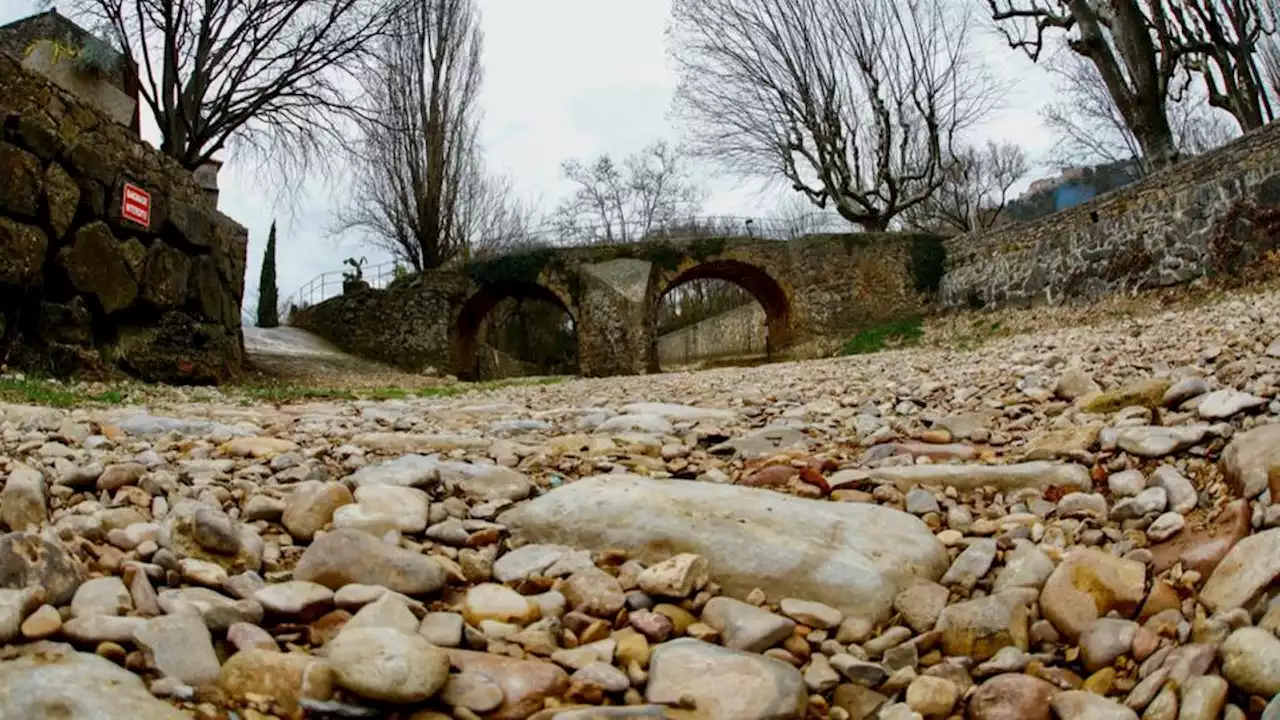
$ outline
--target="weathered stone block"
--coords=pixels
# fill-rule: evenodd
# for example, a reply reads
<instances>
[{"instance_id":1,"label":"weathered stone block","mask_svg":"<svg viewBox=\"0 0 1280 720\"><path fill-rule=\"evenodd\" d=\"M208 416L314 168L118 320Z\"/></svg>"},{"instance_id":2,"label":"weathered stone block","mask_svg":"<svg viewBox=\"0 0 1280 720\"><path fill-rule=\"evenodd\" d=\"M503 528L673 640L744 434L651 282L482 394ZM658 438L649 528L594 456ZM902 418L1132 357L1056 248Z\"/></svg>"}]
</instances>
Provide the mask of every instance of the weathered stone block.
<instances>
[{"instance_id":1,"label":"weathered stone block","mask_svg":"<svg viewBox=\"0 0 1280 720\"><path fill-rule=\"evenodd\" d=\"M42 341L49 343L61 343L75 345L88 345L92 343L91 315L83 299L77 296L67 303L52 303L44 302L40 304L39 334Z\"/></svg>"},{"instance_id":2,"label":"weathered stone block","mask_svg":"<svg viewBox=\"0 0 1280 720\"><path fill-rule=\"evenodd\" d=\"M165 308L177 307L185 303L192 263L186 254L160 241L156 241L147 252L142 283L142 298L155 306Z\"/></svg>"},{"instance_id":3,"label":"weathered stone block","mask_svg":"<svg viewBox=\"0 0 1280 720\"><path fill-rule=\"evenodd\" d=\"M74 219L81 195L80 189L73 178L56 162L50 164L45 172L44 179L48 222L54 233L53 241L56 243L62 239L70 228Z\"/></svg>"},{"instance_id":4,"label":"weathered stone block","mask_svg":"<svg viewBox=\"0 0 1280 720\"><path fill-rule=\"evenodd\" d=\"M100 150L95 142L96 137L90 135L81 137L77 143L71 147L67 154L67 160L75 171L109 187L114 185L118 170L118 166L113 163L109 156Z\"/></svg>"},{"instance_id":5,"label":"weathered stone block","mask_svg":"<svg viewBox=\"0 0 1280 720\"><path fill-rule=\"evenodd\" d=\"M58 261L66 270L75 288L81 292L96 296L104 311L110 313L126 308L134 301L138 293L138 287L122 249L122 244L114 238L107 226L99 221L82 228L75 233L73 245L59 251Z\"/></svg>"},{"instance_id":6,"label":"weathered stone block","mask_svg":"<svg viewBox=\"0 0 1280 720\"><path fill-rule=\"evenodd\" d=\"M205 207L175 199L170 203L165 230L166 237L199 248L209 248L216 246L216 222L210 211Z\"/></svg>"},{"instance_id":7,"label":"weathered stone block","mask_svg":"<svg viewBox=\"0 0 1280 720\"><path fill-rule=\"evenodd\" d=\"M207 320L229 326L235 326L240 310L239 304L219 277L215 257L208 255L198 256L193 262L189 282L189 298Z\"/></svg>"},{"instance_id":8,"label":"weathered stone block","mask_svg":"<svg viewBox=\"0 0 1280 720\"><path fill-rule=\"evenodd\" d=\"M21 115L5 123L11 130L11 137L16 143L46 161L52 160L62 153L65 147L65 143L59 136L57 130L53 125L38 117L27 115Z\"/></svg>"},{"instance_id":9,"label":"weathered stone block","mask_svg":"<svg viewBox=\"0 0 1280 720\"><path fill-rule=\"evenodd\" d=\"M226 327L201 321L187 313L173 311L164 314L158 323L150 327L121 329L119 339L108 352L112 360L135 376L148 381L178 384L203 384L224 382L234 377L243 361L238 334Z\"/></svg>"},{"instance_id":10,"label":"weathered stone block","mask_svg":"<svg viewBox=\"0 0 1280 720\"><path fill-rule=\"evenodd\" d=\"M79 211L84 212L88 217L99 218L104 215L106 207L106 191L102 183L84 176L76 175L75 181L80 192Z\"/></svg>"},{"instance_id":11,"label":"weathered stone block","mask_svg":"<svg viewBox=\"0 0 1280 720\"><path fill-rule=\"evenodd\" d=\"M131 237L120 243L121 253L124 258L135 281L141 284L143 279L147 253L147 248L136 238Z\"/></svg>"},{"instance_id":12,"label":"weathered stone block","mask_svg":"<svg viewBox=\"0 0 1280 720\"><path fill-rule=\"evenodd\" d=\"M38 228L21 224L9 219L0 217L0 285L26 285L40 276L48 244L45 234Z\"/></svg>"},{"instance_id":13,"label":"weathered stone block","mask_svg":"<svg viewBox=\"0 0 1280 720\"><path fill-rule=\"evenodd\" d=\"M0 185L0 213L14 215L23 218L36 219L40 206L40 202L43 191L43 172L40 160L34 155L10 143L0 142L0 177L3 181Z\"/></svg>"},{"instance_id":14,"label":"weathered stone block","mask_svg":"<svg viewBox=\"0 0 1280 720\"><path fill-rule=\"evenodd\" d=\"M236 298L242 298L247 255L248 236L243 226L223 220L218 225L218 236L216 257L219 257L219 271L230 290Z\"/></svg>"},{"instance_id":15,"label":"weathered stone block","mask_svg":"<svg viewBox=\"0 0 1280 720\"><path fill-rule=\"evenodd\" d=\"M1255 201L1261 207L1273 208L1280 207L1280 173L1268 177L1259 184L1254 194Z\"/></svg>"},{"instance_id":16,"label":"weathered stone block","mask_svg":"<svg viewBox=\"0 0 1280 720\"><path fill-rule=\"evenodd\" d=\"M49 240L41 229L15 222L7 218L0 218L0 284L13 284L13 286L24 286L40 278L41 267L45 262L45 252L49 247Z\"/></svg>"}]
</instances>

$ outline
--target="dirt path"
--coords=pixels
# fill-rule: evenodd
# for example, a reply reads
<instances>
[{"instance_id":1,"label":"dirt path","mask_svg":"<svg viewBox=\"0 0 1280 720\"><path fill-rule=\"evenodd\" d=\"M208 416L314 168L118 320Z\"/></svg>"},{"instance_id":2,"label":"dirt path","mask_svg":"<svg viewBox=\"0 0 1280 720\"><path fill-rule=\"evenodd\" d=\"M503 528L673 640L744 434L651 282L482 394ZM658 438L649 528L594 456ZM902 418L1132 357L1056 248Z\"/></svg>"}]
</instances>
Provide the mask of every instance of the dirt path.
<instances>
[{"instance_id":1,"label":"dirt path","mask_svg":"<svg viewBox=\"0 0 1280 720\"><path fill-rule=\"evenodd\" d=\"M305 330L289 327L268 328L244 327L245 350L252 368L261 375L284 382L321 385L331 387L417 387L440 384L440 378L428 375L410 374L388 365L367 360L346 353L322 338Z\"/></svg>"}]
</instances>

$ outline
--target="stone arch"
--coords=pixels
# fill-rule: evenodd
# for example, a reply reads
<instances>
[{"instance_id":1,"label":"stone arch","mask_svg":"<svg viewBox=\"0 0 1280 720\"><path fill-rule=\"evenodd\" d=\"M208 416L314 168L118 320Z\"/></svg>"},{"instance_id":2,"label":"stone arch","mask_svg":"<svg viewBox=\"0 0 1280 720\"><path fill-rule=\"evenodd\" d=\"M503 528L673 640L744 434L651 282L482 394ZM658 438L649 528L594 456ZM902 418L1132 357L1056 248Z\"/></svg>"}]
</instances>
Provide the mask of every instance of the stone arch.
<instances>
[{"instance_id":1,"label":"stone arch","mask_svg":"<svg viewBox=\"0 0 1280 720\"><path fill-rule=\"evenodd\" d=\"M744 289L763 307L766 317L766 355L771 361L778 352L790 345L793 339L791 304L787 294L780 283L768 272L756 265L739 260L729 259L714 259L687 268L659 287L648 310L648 329L651 340L647 365L650 372L659 372L657 324L661 303L668 292L690 281L715 279L730 282Z\"/></svg>"},{"instance_id":2,"label":"stone arch","mask_svg":"<svg viewBox=\"0 0 1280 720\"><path fill-rule=\"evenodd\" d=\"M514 282L483 286L467 298L460 308L450 327L450 353L454 373L460 380L479 380L479 333L485 319L498 303L509 298L539 300L556 306L568 315L574 327L575 337L580 332L578 316L560 294L540 284L523 282Z\"/></svg>"}]
</instances>

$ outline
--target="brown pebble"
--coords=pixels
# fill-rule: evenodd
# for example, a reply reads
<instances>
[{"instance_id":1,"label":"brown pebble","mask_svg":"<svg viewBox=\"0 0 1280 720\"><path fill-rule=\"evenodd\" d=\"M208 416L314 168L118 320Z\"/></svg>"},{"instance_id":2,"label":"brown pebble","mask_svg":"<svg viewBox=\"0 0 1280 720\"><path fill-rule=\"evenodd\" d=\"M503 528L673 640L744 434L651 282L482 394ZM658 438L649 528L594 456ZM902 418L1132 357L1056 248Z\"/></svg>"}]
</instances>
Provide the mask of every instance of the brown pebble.
<instances>
[{"instance_id":1,"label":"brown pebble","mask_svg":"<svg viewBox=\"0 0 1280 720\"><path fill-rule=\"evenodd\" d=\"M21 625L21 631L24 638L31 640L37 640L49 637L56 633L62 626L62 618L57 608L47 604L40 607L23 621Z\"/></svg>"}]
</instances>

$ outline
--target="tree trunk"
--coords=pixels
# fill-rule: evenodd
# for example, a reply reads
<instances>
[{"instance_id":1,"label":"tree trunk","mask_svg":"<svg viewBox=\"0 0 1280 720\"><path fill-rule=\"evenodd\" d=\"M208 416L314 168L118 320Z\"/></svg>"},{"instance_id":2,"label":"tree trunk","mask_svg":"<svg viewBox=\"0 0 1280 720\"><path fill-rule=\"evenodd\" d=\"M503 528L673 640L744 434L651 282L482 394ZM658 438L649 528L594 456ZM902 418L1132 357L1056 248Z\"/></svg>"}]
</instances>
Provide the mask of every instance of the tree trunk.
<instances>
[{"instance_id":1,"label":"tree trunk","mask_svg":"<svg viewBox=\"0 0 1280 720\"><path fill-rule=\"evenodd\" d=\"M1163 106L1153 110L1141 105L1134 108L1133 117L1131 125L1146 162L1151 170L1158 170L1175 164L1179 159L1179 153L1175 139Z\"/></svg>"}]
</instances>

